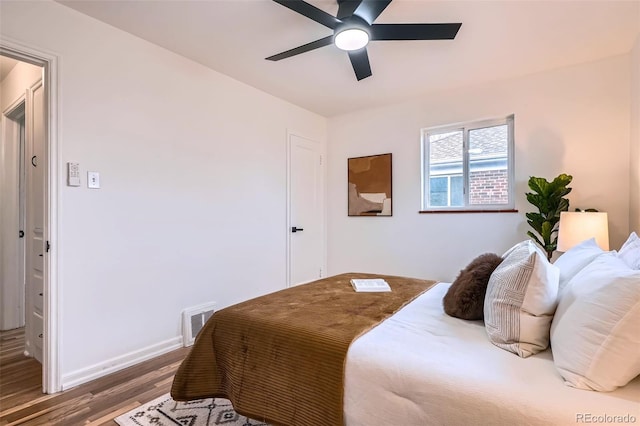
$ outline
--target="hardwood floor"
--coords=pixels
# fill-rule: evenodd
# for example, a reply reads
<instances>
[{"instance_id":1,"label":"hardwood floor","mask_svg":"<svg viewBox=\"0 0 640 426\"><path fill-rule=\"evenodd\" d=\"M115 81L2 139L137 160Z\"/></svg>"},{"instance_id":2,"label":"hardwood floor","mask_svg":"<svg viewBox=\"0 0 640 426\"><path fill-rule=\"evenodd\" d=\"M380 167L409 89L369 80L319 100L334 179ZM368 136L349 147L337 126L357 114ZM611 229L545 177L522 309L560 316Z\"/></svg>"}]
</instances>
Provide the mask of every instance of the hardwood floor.
<instances>
[{"instance_id":1,"label":"hardwood floor","mask_svg":"<svg viewBox=\"0 0 640 426\"><path fill-rule=\"evenodd\" d=\"M0 426L20 425L116 425L113 418L168 392L174 375L180 363L188 353L189 348L183 348L60 393L49 395L43 394L41 390L41 365L36 361L23 355L24 339L24 329L0 332Z\"/></svg>"}]
</instances>

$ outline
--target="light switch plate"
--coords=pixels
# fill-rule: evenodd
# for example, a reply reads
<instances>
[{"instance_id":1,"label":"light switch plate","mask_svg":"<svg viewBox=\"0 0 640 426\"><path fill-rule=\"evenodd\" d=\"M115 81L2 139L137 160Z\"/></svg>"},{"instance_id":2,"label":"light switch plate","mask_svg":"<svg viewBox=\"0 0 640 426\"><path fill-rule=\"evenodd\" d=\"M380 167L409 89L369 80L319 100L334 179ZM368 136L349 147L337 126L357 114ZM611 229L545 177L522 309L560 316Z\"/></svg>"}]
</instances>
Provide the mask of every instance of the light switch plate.
<instances>
[{"instance_id":1,"label":"light switch plate","mask_svg":"<svg viewBox=\"0 0 640 426\"><path fill-rule=\"evenodd\" d=\"M99 189L100 187L100 181L99 172L94 172L91 171L87 172L87 184L88 188L95 189Z\"/></svg>"}]
</instances>

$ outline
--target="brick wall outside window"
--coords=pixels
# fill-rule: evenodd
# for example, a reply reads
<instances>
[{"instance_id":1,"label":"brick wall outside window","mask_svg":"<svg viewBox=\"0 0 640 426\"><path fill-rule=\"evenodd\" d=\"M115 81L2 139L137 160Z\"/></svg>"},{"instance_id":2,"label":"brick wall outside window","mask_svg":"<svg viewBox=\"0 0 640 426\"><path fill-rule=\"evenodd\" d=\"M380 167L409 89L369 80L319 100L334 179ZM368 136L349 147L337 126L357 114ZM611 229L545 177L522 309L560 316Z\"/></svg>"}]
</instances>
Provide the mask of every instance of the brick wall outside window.
<instances>
[{"instance_id":1,"label":"brick wall outside window","mask_svg":"<svg viewBox=\"0 0 640 426\"><path fill-rule=\"evenodd\" d=\"M507 170L489 170L487 171L478 171L470 173L470 204L508 204L508 185Z\"/></svg>"}]
</instances>

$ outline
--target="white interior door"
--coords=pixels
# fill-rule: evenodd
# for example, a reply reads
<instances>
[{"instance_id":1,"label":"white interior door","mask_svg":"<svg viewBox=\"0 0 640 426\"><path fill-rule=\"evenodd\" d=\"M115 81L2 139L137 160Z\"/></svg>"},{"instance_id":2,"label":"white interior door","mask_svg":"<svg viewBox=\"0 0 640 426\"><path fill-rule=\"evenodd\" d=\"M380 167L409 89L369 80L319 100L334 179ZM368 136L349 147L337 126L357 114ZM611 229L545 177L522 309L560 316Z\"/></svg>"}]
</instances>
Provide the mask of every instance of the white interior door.
<instances>
[{"instance_id":1,"label":"white interior door","mask_svg":"<svg viewBox=\"0 0 640 426\"><path fill-rule=\"evenodd\" d=\"M24 165L25 151L25 99L24 96L18 99L3 112L2 122L3 134L0 155L2 167L0 171L0 191L2 195L0 205L0 251L2 255L0 261L0 330L9 330L25 326L25 246L24 242L25 216L24 194L25 176Z\"/></svg>"},{"instance_id":2,"label":"white interior door","mask_svg":"<svg viewBox=\"0 0 640 426\"><path fill-rule=\"evenodd\" d=\"M300 284L318 279L323 276L324 254L324 202L322 148L321 144L290 133L289 138L289 218L288 223L289 245L289 286Z\"/></svg>"},{"instance_id":3,"label":"white interior door","mask_svg":"<svg viewBox=\"0 0 640 426\"><path fill-rule=\"evenodd\" d=\"M44 292L45 220L45 175L46 171L45 144L45 103L43 84L39 82L27 90L26 103L26 215L25 235L26 253L26 299L25 303L26 311L26 344L25 351L42 363L43 357L44 322L43 318Z\"/></svg>"}]
</instances>

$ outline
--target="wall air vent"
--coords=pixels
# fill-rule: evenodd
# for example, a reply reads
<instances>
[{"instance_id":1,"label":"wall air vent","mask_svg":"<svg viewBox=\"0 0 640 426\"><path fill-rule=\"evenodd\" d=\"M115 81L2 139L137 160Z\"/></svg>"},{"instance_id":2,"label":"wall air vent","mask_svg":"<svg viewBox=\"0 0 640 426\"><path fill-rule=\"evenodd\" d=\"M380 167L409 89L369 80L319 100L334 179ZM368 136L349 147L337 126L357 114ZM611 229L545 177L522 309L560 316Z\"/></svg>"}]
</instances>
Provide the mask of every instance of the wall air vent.
<instances>
[{"instance_id":1,"label":"wall air vent","mask_svg":"<svg viewBox=\"0 0 640 426\"><path fill-rule=\"evenodd\" d=\"M182 320L183 344L185 347L190 346L193 344L197 335L204 326L207 320L213 315L215 304L213 301L208 303L188 308L182 311Z\"/></svg>"}]
</instances>

